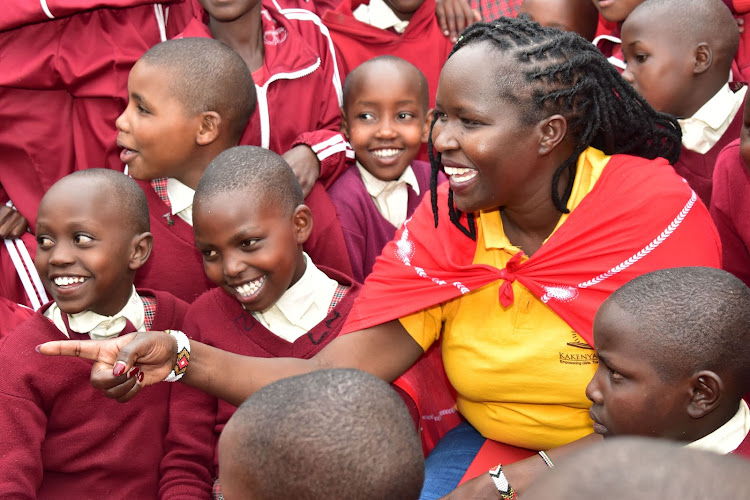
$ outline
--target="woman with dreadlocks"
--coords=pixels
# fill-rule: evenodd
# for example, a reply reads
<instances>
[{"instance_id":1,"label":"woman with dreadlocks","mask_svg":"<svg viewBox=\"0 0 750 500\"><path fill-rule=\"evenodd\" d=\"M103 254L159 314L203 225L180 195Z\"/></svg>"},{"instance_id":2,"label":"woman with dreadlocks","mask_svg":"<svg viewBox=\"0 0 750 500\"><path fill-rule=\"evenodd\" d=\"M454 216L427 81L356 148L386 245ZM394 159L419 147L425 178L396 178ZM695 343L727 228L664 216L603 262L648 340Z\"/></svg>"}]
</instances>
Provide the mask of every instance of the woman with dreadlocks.
<instances>
[{"instance_id":1,"label":"woman with dreadlocks","mask_svg":"<svg viewBox=\"0 0 750 500\"><path fill-rule=\"evenodd\" d=\"M440 378L425 375L423 354L439 340L445 371L456 392L456 407L464 421L444 437L428 460L424 498L436 498L454 489L486 439L501 444L497 462L535 455L479 477L473 484L495 496L513 497L507 481L519 491L559 453L535 454L587 438L593 430L584 390L598 364L592 348L592 322L598 306L617 287L638 275L667 266L720 266L720 244L707 210L670 166L680 154L680 128L673 118L652 110L595 48L577 35L539 26L527 20L503 18L491 23L478 23L465 30L442 70L430 144L434 180L441 167L450 179L439 187L433 181L431 202L425 201L386 246L349 317L346 329L352 333L338 337L311 360L246 358L191 342L189 365L181 381L238 405L256 389L278 378L329 367L356 367L391 381L397 379L417 401L422 424L451 421L445 413L435 414ZM144 385L164 379L176 363L176 341L165 333L138 334L108 343L67 342L42 346L42 353L77 355L99 360L91 379L111 397L128 400ZM113 372L121 374L138 362L146 378L139 384L113 377Z\"/></svg>"}]
</instances>

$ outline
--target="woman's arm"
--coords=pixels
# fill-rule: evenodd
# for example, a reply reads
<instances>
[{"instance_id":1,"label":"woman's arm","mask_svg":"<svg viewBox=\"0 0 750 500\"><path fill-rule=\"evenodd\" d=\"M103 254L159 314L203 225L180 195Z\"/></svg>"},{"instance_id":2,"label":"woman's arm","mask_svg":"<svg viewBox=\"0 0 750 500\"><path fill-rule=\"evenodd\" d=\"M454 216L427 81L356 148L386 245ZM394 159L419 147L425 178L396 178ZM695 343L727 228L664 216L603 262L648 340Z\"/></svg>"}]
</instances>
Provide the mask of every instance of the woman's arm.
<instances>
[{"instance_id":1,"label":"woman's arm","mask_svg":"<svg viewBox=\"0 0 750 500\"><path fill-rule=\"evenodd\" d=\"M251 393L276 380L325 368L354 368L369 372L389 382L395 379L410 367L424 352L397 319L383 324L336 338L314 357L308 360L292 358L254 358L231 353L191 340L190 363L181 381L235 405L240 405ZM134 397L141 387L162 381L170 372L176 361L176 342L171 335L161 332L146 332L133 334L104 341L61 341L42 344L38 349L42 354L75 356L97 361L92 369L91 381L94 387L104 390L108 397L124 402ZM114 376L128 372L135 365L140 367L140 374L121 384Z\"/></svg>"}]
</instances>

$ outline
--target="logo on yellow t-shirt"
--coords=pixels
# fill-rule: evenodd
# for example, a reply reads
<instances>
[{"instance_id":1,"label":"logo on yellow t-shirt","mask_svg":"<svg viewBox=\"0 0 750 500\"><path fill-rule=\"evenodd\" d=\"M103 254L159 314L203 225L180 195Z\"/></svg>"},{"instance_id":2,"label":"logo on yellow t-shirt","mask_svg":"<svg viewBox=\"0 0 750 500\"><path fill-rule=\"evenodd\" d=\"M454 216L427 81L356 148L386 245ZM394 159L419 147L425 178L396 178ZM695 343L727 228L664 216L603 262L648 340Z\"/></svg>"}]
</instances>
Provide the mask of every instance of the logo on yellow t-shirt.
<instances>
[{"instance_id":1,"label":"logo on yellow t-shirt","mask_svg":"<svg viewBox=\"0 0 750 500\"><path fill-rule=\"evenodd\" d=\"M559 352L559 361L564 364L587 365L595 363L598 363L598 358L592 346L585 342L575 331L571 331L572 339L571 341L565 344L576 349L568 349Z\"/></svg>"}]
</instances>

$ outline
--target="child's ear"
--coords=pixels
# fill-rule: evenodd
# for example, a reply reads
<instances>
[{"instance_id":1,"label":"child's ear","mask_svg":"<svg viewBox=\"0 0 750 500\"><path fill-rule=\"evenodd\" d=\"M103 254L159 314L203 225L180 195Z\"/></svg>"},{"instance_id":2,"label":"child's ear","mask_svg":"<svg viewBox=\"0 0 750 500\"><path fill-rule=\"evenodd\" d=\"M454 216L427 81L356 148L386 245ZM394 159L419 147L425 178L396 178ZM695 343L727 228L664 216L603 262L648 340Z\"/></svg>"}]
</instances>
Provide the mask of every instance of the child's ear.
<instances>
[{"instance_id":1,"label":"child's ear","mask_svg":"<svg viewBox=\"0 0 750 500\"><path fill-rule=\"evenodd\" d=\"M711 67L713 56L712 51L708 43L702 42L695 48L694 55L695 61L694 74L700 74L706 72Z\"/></svg>"},{"instance_id":2,"label":"child's ear","mask_svg":"<svg viewBox=\"0 0 750 500\"><path fill-rule=\"evenodd\" d=\"M421 138L421 143L427 143L429 136L431 124L433 119L435 110L431 108L427 111Z\"/></svg>"},{"instance_id":3,"label":"child's ear","mask_svg":"<svg viewBox=\"0 0 750 500\"><path fill-rule=\"evenodd\" d=\"M540 136L538 152L541 157L550 153L565 139L567 132L567 121L562 115L556 114L544 119L537 124Z\"/></svg>"},{"instance_id":4,"label":"child's ear","mask_svg":"<svg viewBox=\"0 0 750 500\"><path fill-rule=\"evenodd\" d=\"M133 237L132 243L130 260L129 265L129 269L135 271L144 265L150 256L153 245L153 237L151 232L144 232Z\"/></svg>"},{"instance_id":5,"label":"child's ear","mask_svg":"<svg viewBox=\"0 0 750 500\"><path fill-rule=\"evenodd\" d=\"M340 108L341 115L341 119L340 132L348 139L349 139L349 135L348 124L345 113L344 108Z\"/></svg>"},{"instance_id":6,"label":"child's ear","mask_svg":"<svg viewBox=\"0 0 750 500\"><path fill-rule=\"evenodd\" d=\"M724 391L723 383L719 375L712 371L705 370L699 372L691 377L692 396L687 409L689 416L695 419L703 417L712 411L718 406Z\"/></svg>"},{"instance_id":7,"label":"child's ear","mask_svg":"<svg viewBox=\"0 0 750 500\"><path fill-rule=\"evenodd\" d=\"M201 126L195 141L202 146L208 145L215 141L220 136L220 127L222 120L221 116L215 111L202 112Z\"/></svg>"},{"instance_id":8,"label":"child's ear","mask_svg":"<svg viewBox=\"0 0 750 500\"><path fill-rule=\"evenodd\" d=\"M303 204L296 208L292 217L296 232L297 243L301 245L305 243L309 237L311 233L313 225L313 220L310 208Z\"/></svg>"}]
</instances>

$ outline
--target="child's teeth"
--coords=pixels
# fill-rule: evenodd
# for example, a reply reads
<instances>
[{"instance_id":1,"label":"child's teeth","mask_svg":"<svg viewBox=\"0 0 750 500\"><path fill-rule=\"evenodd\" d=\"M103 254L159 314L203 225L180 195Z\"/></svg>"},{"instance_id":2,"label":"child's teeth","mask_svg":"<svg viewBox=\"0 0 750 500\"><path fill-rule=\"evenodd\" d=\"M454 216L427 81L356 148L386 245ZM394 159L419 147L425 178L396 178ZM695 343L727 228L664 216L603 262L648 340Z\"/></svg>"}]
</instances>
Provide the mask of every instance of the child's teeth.
<instances>
[{"instance_id":1,"label":"child's teeth","mask_svg":"<svg viewBox=\"0 0 750 500\"><path fill-rule=\"evenodd\" d=\"M54 283L59 286L67 286L72 284L83 283L86 279L82 277L58 277L54 279Z\"/></svg>"},{"instance_id":2,"label":"child's teeth","mask_svg":"<svg viewBox=\"0 0 750 500\"><path fill-rule=\"evenodd\" d=\"M372 151L375 156L383 158L397 155L400 151L401 150L395 149L381 149L379 150L374 150Z\"/></svg>"},{"instance_id":3,"label":"child's teeth","mask_svg":"<svg viewBox=\"0 0 750 500\"><path fill-rule=\"evenodd\" d=\"M265 276L261 276L263 277L247 283L243 285L236 287L235 288L240 295L246 297L254 294L258 290L265 280Z\"/></svg>"},{"instance_id":4,"label":"child's teeth","mask_svg":"<svg viewBox=\"0 0 750 500\"><path fill-rule=\"evenodd\" d=\"M478 172L474 169L468 168L451 167L445 166L444 169L445 173L454 180L460 182L466 181L471 179L476 176Z\"/></svg>"}]
</instances>

